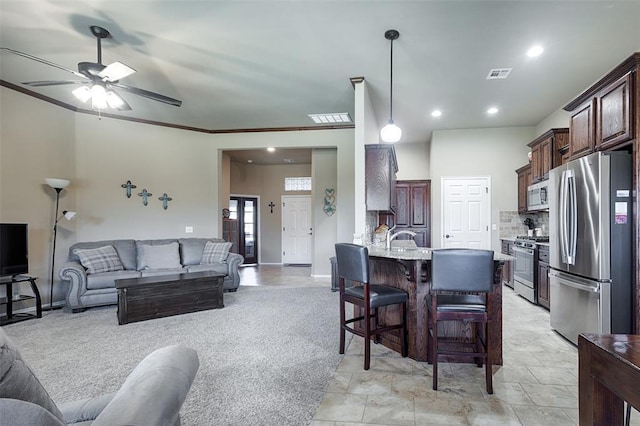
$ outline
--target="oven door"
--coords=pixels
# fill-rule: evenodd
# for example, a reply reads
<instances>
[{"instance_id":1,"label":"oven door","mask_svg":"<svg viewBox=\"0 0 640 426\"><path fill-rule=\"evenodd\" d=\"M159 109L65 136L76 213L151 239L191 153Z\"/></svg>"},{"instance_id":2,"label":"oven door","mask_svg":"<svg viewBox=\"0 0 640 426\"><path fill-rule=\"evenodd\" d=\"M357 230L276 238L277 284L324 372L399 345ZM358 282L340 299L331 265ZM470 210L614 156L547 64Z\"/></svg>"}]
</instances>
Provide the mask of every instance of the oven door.
<instances>
[{"instance_id":1,"label":"oven door","mask_svg":"<svg viewBox=\"0 0 640 426\"><path fill-rule=\"evenodd\" d=\"M528 248L517 246L513 246L515 259L514 266L514 290L520 295L533 303L537 303L537 294L536 287L534 283L535 275L535 250Z\"/></svg>"}]
</instances>

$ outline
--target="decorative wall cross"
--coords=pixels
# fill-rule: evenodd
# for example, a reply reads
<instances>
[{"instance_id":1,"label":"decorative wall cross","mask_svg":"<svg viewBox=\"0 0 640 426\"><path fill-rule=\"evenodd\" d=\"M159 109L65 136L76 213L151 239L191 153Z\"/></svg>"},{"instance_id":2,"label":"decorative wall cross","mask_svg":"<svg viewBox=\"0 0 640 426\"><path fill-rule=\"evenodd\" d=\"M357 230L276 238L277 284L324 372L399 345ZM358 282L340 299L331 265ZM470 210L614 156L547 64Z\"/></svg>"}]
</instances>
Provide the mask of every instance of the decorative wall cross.
<instances>
[{"instance_id":1,"label":"decorative wall cross","mask_svg":"<svg viewBox=\"0 0 640 426\"><path fill-rule=\"evenodd\" d=\"M145 189L143 189L141 193L138 193L138 196L142 197L143 202L142 200L144 206L147 206L148 202L148 197L150 197L153 195L150 193Z\"/></svg>"},{"instance_id":2,"label":"decorative wall cross","mask_svg":"<svg viewBox=\"0 0 640 426\"><path fill-rule=\"evenodd\" d=\"M270 208L270 213L273 213L273 209L275 206L276 205L272 202L271 201L268 205Z\"/></svg>"},{"instance_id":3,"label":"decorative wall cross","mask_svg":"<svg viewBox=\"0 0 640 426\"><path fill-rule=\"evenodd\" d=\"M163 210L164 208L166 210L168 207L168 201L172 201L172 198L168 197L167 193L164 193L162 197L158 197L160 198L158 199L162 201Z\"/></svg>"},{"instance_id":4,"label":"decorative wall cross","mask_svg":"<svg viewBox=\"0 0 640 426\"><path fill-rule=\"evenodd\" d=\"M138 187L134 184L133 185L129 179L126 183L121 185L121 187L126 189L126 194L127 198L130 198L131 196L131 189L134 189Z\"/></svg>"}]
</instances>

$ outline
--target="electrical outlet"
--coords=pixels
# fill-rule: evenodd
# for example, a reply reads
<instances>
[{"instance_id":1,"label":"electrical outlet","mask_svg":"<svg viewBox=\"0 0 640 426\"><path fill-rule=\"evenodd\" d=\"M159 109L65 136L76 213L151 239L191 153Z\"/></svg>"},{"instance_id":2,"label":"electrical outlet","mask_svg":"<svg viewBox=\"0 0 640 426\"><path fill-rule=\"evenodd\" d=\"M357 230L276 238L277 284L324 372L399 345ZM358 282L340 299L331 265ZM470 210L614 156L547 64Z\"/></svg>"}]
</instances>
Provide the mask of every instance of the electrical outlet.
<instances>
[{"instance_id":1,"label":"electrical outlet","mask_svg":"<svg viewBox=\"0 0 640 426\"><path fill-rule=\"evenodd\" d=\"M193 226L186 226L185 229L185 233L193 233Z\"/></svg>"}]
</instances>

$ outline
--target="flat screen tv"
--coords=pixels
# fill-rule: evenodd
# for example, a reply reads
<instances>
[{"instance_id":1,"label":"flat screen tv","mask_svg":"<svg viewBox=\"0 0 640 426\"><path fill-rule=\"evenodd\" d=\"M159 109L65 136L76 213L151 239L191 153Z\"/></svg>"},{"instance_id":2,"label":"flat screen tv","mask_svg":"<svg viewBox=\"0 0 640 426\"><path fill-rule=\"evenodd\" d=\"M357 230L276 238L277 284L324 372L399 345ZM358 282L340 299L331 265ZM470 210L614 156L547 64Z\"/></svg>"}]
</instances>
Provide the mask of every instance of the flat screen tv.
<instances>
[{"instance_id":1,"label":"flat screen tv","mask_svg":"<svg viewBox=\"0 0 640 426\"><path fill-rule=\"evenodd\" d=\"M0 277L11 276L28 273L28 228L27 224L11 223L0 223Z\"/></svg>"}]
</instances>

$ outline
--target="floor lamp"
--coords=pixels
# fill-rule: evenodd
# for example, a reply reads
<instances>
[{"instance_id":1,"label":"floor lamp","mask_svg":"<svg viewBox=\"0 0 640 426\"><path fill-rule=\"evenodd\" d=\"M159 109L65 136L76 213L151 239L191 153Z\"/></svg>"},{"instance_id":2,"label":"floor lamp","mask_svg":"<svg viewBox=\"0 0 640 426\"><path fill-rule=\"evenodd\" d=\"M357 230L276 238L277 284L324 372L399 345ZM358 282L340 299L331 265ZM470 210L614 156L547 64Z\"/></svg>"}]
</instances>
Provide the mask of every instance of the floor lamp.
<instances>
[{"instance_id":1,"label":"floor lamp","mask_svg":"<svg viewBox=\"0 0 640 426\"><path fill-rule=\"evenodd\" d=\"M63 217L70 221L76 214L75 212L63 211L63 215L58 218L59 201L60 193L64 188L68 186L70 182L69 180L52 178L46 178L44 182L56 191L56 204L53 229L53 242L51 264L50 291L50 299L49 310L53 309L53 294L54 276L55 254L56 248L57 226L58 223Z\"/></svg>"}]
</instances>

